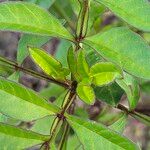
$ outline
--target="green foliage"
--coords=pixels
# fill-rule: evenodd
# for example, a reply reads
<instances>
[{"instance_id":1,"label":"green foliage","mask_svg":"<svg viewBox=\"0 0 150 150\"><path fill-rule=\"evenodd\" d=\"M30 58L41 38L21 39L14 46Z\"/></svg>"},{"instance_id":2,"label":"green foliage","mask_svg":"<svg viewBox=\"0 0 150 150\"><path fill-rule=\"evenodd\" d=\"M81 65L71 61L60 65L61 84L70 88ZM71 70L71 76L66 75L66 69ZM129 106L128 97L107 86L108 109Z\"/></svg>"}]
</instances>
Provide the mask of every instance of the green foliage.
<instances>
[{"instance_id":1,"label":"green foliage","mask_svg":"<svg viewBox=\"0 0 150 150\"><path fill-rule=\"evenodd\" d=\"M84 42L96 49L98 53L108 60L115 63L123 69L131 74L141 78L150 79L149 65L150 53L148 44L138 35L134 33L128 29L123 27L117 27L119 28L114 28L101 34L98 34L91 37L86 38ZM139 68L137 69L134 68Z\"/></svg>"},{"instance_id":2,"label":"green foliage","mask_svg":"<svg viewBox=\"0 0 150 150\"><path fill-rule=\"evenodd\" d=\"M27 47L29 46L40 47L44 44L49 40L51 39L48 37L43 37L35 35L30 35L27 34L23 35L19 41L18 46L17 60L20 65L28 55L28 52Z\"/></svg>"},{"instance_id":3,"label":"green foliage","mask_svg":"<svg viewBox=\"0 0 150 150\"><path fill-rule=\"evenodd\" d=\"M128 98L129 104L131 110L135 108L136 108L138 102L140 97L140 93L138 84L136 80L130 75L129 74L125 74L123 79L119 80L119 79L116 81L120 86L126 93Z\"/></svg>"},{"instance_id":4,"label":"green foliage","mask_svg":"<svg viewBox=\"0 0 150 150\"><path fill-rule=\"evenodd\" d=\"M67 58L69 68L74 78L78 81L80 80L79 75L77 73L77 59L75 54L74 56L74 51L73 47L70 47L68 51Z\"/></svg>"},{"instance_id":5,"label":"green foliage","mask_svg":"<svg viewBox=\"0 0 150 150\"><path fill-rule=\"evenodd\" d=\"M137 0L135 1L131 0L125 1L127 0L96 0L99 2L103 4L111 10L118 16L124 20L128 23L137 28L144 31L150 31L150 15L149 17L150 10L150 6L148 1L146 0Z\"/></svg>"},{"instance_id":6,"label":"green foliage","mask_svg":"<svg viewBox=\"0 0 150 150\"><path fill-rule=\"evenodd\" d=\"M59 79L64 80L67 75L69 74L69 70L66 68L62 68L62 64L51 56L49 55L45 52L37 48L29 48L29 51L31 56L36 63L37 64L41 67L44 72L49 75L56 79Z\"/></svg>"},{"instance_id":7,"label":"green foliage","mask_svg":"<svg viewBox=\"0 0 150 150\"><path fill-rule=\"evenodd\" d=\"M37 146L41 149L53 150L60 149L66 150L75 149L96 150L100 149L115 150L139 150L140 148L132 141L122 135L129 115L133 117L137 120L149 126L150 124L150 117L135 111L140 97L140 89L149 93L149 85L150 73L149 69L150 63L150 46L142 39L141 34L149 43L149 33L140 32L134 28L145 31L150 31L150 16L149 18L150 8L149 3L145 0L99 0L95 1L85 0L66 0L65 2L62 0L22 0L25 2L8 2L0 3L0 31L12 31L24 33L19 41L17 51L17 62L9 60L0 56L0 75L6 78L0 78L0 123L0 141L0 149L26 149ZM39 92L39 95L34 91L18 83L18 79L22 76L21 72L28 74L32 76L53 83L47 83L47 86ZM107 21L107 14L102 14L107 7L119 17L133 27L132 28L118 27L125 25L122 21L112 19L113 23L109 23L109 18ZM29 55L38 66L42 69L43 73L24 68L24 60ZM40 48L51 39L53 46L52 55L46 52ZM119 103L125 91L128 99L129 109ZM111 106L121 110L123 112L115 113L109 112ZM96 114L92 108L101 106ZM106 106L100 105L98 101L104 101ZM53 41L52 37L61 39ZM77 97L84 102L76 101ZM87 119L94 119L95 121L90 121ZM136 33L130 30L134 30Z\"/></svg>"},{"instance_id":8,"label":"green foliage","mask_svg":"<svg viewBox=\"0 0 150 150\"><path fill-rule=\"evenodd\" d=\"M95 99L95 95L92 87L83 81L84 82L80 82L77 87L77 93L81 100L82 100L88 104L93 104L93 103Z\"/></svg>"},{"instance_id":9,"label":"green foliage","mask_svg":"<svg viewBox=\"0 0 150 150\"><path fill-rule=\"evenodd\" d=\"M114 149L118 150L122 149L127 150L137 150L139 149L133 142L126 138L120 135L112 130L109 129L104 126L105 125L95 123L93 122L82 119L77 118L72 116L67 116L68 119L67 119L70 124L75 131L84 147L86 150L97 149L106 149L110 150ZM86 137L85 135L86 132Z\"/></svg>"},{"instance_id":10,"label":"green foliage","mask_svg":"<svg viewBox=\"0 0 150 150\"><path fill-rule=\"evenodd\" d=\"M44 99L39 96L33 91L24 87L17 83L7 80L3 79L5 78L0 78L0 94L1 96L0 111L3 113L9 116L20 120L27 121L35 120L36 119L41 118L48 115L52 115L59 111L59 110L57 107L47 103Z\"/></svg>"},{"instance_id":11,"label":"green foliage","mask_svg":"<svg viewBox=\"0 0 150 150\"><path fill-rule=\"evenodd\" d=\"M101 100L111 105L116 106L119 102L124 92L123 91L116 83L111 84L106 86L100 87L95 87L94 89L96 97L98 100Z\"/></svg>"},{"instance_id":12,"label":"green foliage","mask_svg":"<svg viewBox=\"0 0 150 150\"><path fill-rule=\"evenodd\" d=\"M49 36L59 37L67 39L72 40L72 36L70 34L60 23L60 22L46 11L43 9L33 4L26 3L20 2L8 2L6 3L2 3L0 6L0 12L1 16L0 21L0 30L18 31L21 32L35 34Z\"/></svg>"},{"instance_id":13,"label":"green foliage","mask_svg":"<svg viewBox=\"0 0 150 150\"><path fill-rule=\"evenodd\" d=\"M78 51L77 60L77 74L79 74L79 75L81 79L81 80L85 78L88 78L89 76L89 68L85 58L85 54L84 50L80 50Z\"/></svg>"},{"instance_id":14,"label":"green foliage","mask_svg":"<svg viewBox=\"0 0 150 150\"><path fill-rule=\"evenodd\" d=\"M121 72L120 70L116 68L116 66L111 63L104 62L106 63L98 63L94 65L90 68L90 77L91 77L93 81L92 80L93 84L95 84L97 86L102 86L110 83L114 81L115 79L120 77L121 79Z\"/></svg>"},{"instance_id":15,"label":"green foliage","mask_svg":"<svg viewBox=\"0 0 150 150\"><path fill-rule=\"evenodd\" d=\"M42 143L42 142L47 140L48 138L48 136L46 136L29 131L28 131L11 126L6 124L0 123L0 145L1 149L8 149L12 150L17 149L22 149L30 147L33 145L36 145Z\"/></svg>"},{"instance_id":16,"label":"green foliage","mask_svg":"<svg viewBox=\"0 0 150 150\"><path fill-rule=\"evenodd\" d=\"M111 129L116 131L120 133L123 133L125 127L127 123L127 115L123 113L122 113L118 120L116 122L109 126L110 128Z\"/></svg>"}]
</instances>

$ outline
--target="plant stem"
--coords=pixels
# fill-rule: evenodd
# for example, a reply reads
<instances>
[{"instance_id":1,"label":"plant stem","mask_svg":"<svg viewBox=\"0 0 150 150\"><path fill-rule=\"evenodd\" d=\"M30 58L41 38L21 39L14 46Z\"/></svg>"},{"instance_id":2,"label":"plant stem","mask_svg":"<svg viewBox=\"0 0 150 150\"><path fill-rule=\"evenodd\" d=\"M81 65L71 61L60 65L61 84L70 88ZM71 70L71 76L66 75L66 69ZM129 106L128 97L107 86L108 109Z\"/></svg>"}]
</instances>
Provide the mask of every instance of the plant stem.
<instances>
[{"instance_id":1,"label":"plant stem","mask_svg":"<svg viewBox=\"0 0 150 150\"><path fill-rule=\"evenodd\" d=\"M53 141L55 138L57 134L59 129L59 124L60 126L61 122L65 120L65 116L64 115L67 110L70 106L74 100L76 96L76 82L73 82L71 87L72 87L69 93L68 100L64 105L60 113L56 115L58 116L56 117L51 129L50 134L51 132L50 136L51 135L49 140L47 142L49 143L49 147L50 145Z\"/></svg>"},{"instance_id":2,"label":"plant stem","mask_svg":"<svg viewBox=\"0 0 150 150\"><path fill-rule=\"evenodd\" d=\"M63 121L66 121L64 115L66 111L70 108L69 113L73 114L74 110L74 106L75 106L73 103L76 97L76 93L77 83L73 78L71 78L72 83L71 86L69 93L69 95L67 94L62 105L62 109L60 113L58 114L53 123L50 133L51 133L50 136L49 140L44 144L48 145L49 150L51 145L53 141L54 142L56 136L59 130L60 125ZM88 26L88 16L87 18L89 11L87 10L89 10L88 6L89 2L88 0L84 0L84 3L82 5L83 9L81 19L84 19L82 20L81 21L81 26L76 29L77 31L79 28L79 32L80 34L76 36L75 43L75 52L80 49L80 41L84 38L86 34L86 30L83 31L83 28ZM60 150L63 148L64 143L68 136L70 128L69 124L66 122L65 122L65 126L64 133L60 142L59 147ZM69 106L73 105L72 106L72 107ZM72 76L72 74L70 75Z\"/></svg>"},{"instance_id":3,"label":"plant stem","mask_svg":"<svg viewBox=\"0 0 150 150\"><path fill-rule=\"evenodd\" d=\"M18 65L16 62L12 61L2 57L0 57L0 61L9 65L11 65L6 67L10 67L12 70L11 66L14 67L15 70L17 71L21 71L37 78L45 80L56 84L68 89L70 89L70 81L62 82L64 81L55 80L55 79L48 76L34 71L23 67Z\"/></svg>"},{"instance_id":4,"label":"plant stem","mask_svg":"<svg viewBox=\"0 0 150 150\"><path fill-rule=\"evenodd\" d=\"M150 121L140 115L135 111L133 110L131 111L129 110L124 106L120 104L118 104L117 108L123 111L127 114L133 117L136 116L142 118L144 120L145 120L149 122Z\"/></svg>"},{"instance_id":5,"label":"plant stem","mask_svg":"<svg viewBox=\"0 0 150 150\"><path fill-rule=\"evenodd\" d=\"M80 11L78 18L78 21L76 29L76 37L77 35L76 39L79 41L80 41L86 36L88 25L89 11L89 0L79 0L81 8Z\"/></svg>"},{"instance_id":6,"label":"plant stem","mask_svg":"<svg viewBox=\"0 0 150 150\"><path fill-rule=\"evenodd\" d=\"M65 142L66 140L67 142L67 138L70 130L70 126L69 126L68 122L65 122L64 132L62 136L61 140L58 147L58 150L63 150Z\"/></svg>"}]
</instances>

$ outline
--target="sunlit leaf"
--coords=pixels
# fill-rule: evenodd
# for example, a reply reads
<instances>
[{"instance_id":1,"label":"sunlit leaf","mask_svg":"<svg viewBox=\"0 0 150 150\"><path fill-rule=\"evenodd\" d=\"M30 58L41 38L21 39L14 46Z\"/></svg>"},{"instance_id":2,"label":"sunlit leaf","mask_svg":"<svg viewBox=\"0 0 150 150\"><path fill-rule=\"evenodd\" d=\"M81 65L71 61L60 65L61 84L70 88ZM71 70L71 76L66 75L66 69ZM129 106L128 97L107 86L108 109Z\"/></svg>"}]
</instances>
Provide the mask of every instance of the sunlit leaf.
<instances>
[{"instance_id":1,"label":"sunlit leaf","mask_svg":"<svg viewBox=\"0 0 150 150\"><path fill-rule=\"evenodd\" d=\"M120 78L121 78L121 71L118 69L117 68L114 64L107 62L100 62L102 63L98 63L94 65L90 68L90 76L92 79L92 83L96 85L97 86L102 86L110 83L114 81L115 79Z\"/></svg>"},{"instance_id":2,"label":"sunlit leaf","mask_svg":"<svg viewBox=\"0 0 150 150\"><path fill-rule=\"evenodd\" d=\"M148 44L138 35L134 33L128 29L123 27L117 27L105 32L104 33L95 35L91 37L86 38L84 42L85 43L91 46L101 55L108 60L115 63L123 69L131 74L136 76L142 78L150 79L150 74L149 70L150 62L150 48Z\"/></svg>"},{"instance_id":3,"label":"sunlit leaf","mask_svg":"<svg viewBox=\"0 0 150 150\"><path fill-rule=\"evenodd\" d=\"M81 79L86 78L90 77L89 76L89 67L85 57L85 51L84 50L80 50L78 51L77 60L77 72L81 78Z\"/></svg>"},{"instance_id":4,"label":"sunlit leaf","mask_svg":"<svg viewBox=\"0 0 150 150\"><path fill-rule=\"evenodd\" d=\"M85 103L90 104L94 103L95 98L95 94L92 87L87 83L82 82L78 84L77 89L77 93L80 99L84 101Z\"/></svg>"},{"instance_id":5,"label":"sunlit leaf","mask_svg":"<svg viewBox=\"0 0 150 150\"><path fill-rule=\"evenodd\" d=\"M69 32L62 26L60 22L45 10L42 8L36 5L30 3L22 2L8 2L4 3L1 3L0 6L0 30L9 31L15 31L27 33L42 35L49 36L59 37L64 38L70 40L74 39L73 38Z\"/></svg>"},{"instance_id":6,"label":"sunlit leaf","mask_svg":"<svg viewBox=\"0 0 150 150\"><path fill-rule=\"evenodd\" d=\"M32 58L35 62L38 66L39 65L42 70L47 74L53 77L53 78L60 79L65 79L65 77L69 74L69 70L65 68L62 68L62 64L54 58L49 54L40 49L36 48L29 48L29 51Z\"/></svg>"}]
</instances>

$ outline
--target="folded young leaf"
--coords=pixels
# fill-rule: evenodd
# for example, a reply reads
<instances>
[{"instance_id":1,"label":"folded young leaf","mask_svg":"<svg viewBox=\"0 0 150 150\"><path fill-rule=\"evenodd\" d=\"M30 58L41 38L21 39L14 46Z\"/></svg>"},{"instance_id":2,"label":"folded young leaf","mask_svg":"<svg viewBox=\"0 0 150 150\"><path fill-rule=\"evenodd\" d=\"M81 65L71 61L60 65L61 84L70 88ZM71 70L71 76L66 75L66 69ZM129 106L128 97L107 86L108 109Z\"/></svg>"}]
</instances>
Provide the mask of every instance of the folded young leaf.
<instances>
[{"instance_id":1,"label":"folded young leaf","mask_svg":"<svg viewBox=\"0 0 150 150\"><path fill-rule=\"evenodd\" d=\"M138 102L140 97L140 91L139 86L137 82L131 75L127 74L125 74L123 79L117 79L116 81L121 88L126 92L129 104L130 110L134 110L132 109L136 108Z\"/></svg>"},{"instance_id":2,"label":"folded young leaf","mask_svg":"<svg viewBox=\"0 0 150 150\"><path fill-rule=\"evenodd\" d=\"M50 14L44 9L36 5L30 3L22 2L7 2L5 3L1 3L0 6L0 30L16 31L21 32L35 34L41 35L58 37L63 38L70 40L74 39L73 38L71 34L63 27L59 21Z\"/></svg>"},{"instance_id":3,"label":"folded young leaf","mask_svg":"<svg viewBox=\"0 0 150 150\"><path fill-rule=\"evenodd\" d=\"M29 48L29 51L30 55L33 59L37 65L39 65L44 72L49 75L56 79L60 79L64 80L66 76L70 73L68 69L66 68L62 68L62 64L54 58L49 54L45 52L40 49L36 48Z\"/></svg>"},{"instance_id":4,"label":"folded young leaf","mask_svg":"<svg viewBox=\"0 0 150 150\"><path fill-rule=\"evenodd\" d=\"M85 103L89 104L93 104L95 99L95 94L92 87L87 83L81 82L80 82L77 87L77 93L80 99L84 101Z\"/></svg>"},{"instance_id":5,"label":"folded young leaf","mask_svg":"<svg viewBox=\"0 0 150 150\"><path fill-rule=\"evenodd\" d=\"M96 85L97 86L102 86L110 83L114 81L115 79L120 78L121 78L121 72L122 74L121 70L118 69L114 64L107 62L100 62L102 63L98 63L94 65L90 68L90 76L92 79L92 83Z\"/></svg>"},{"instance_id":6,"label":"folded young leaf","mask_svg":"<svg viewBox=\"0 0 150 150\"><path fill-rule=\"evenodd\" d=\"M125 137L114 131L110 129L99 123L99 124L94 122L77 118L73 116L67 116L67 119L70 125L71 125L78 137L84 147L84 149L89 150L96 150L100 149L105 150L139 150L138 146L134 143ZM86 132L86 136L85 134Z\"/></svg>"},{"instance_id":7,"label":"folded young leaf","mask_svg":"<svg viewBox=\"0 0 150 150\"><path fill-rule=\"evenodd\" d=\"M41 118L45 116L52 115L58 112L59 110L59 108L47 102L46 100L39 96L33 91L19 84L12 81L6 80L4 78L0 78L0 98L1 96L0 103L0 111L4 114L17 119L25 121L29 121Z\"/></svg>"},{"instance_id":8,"label":"folded young leaf","mask_svg":"<svg viewBox=\"0 0 150 150\"><path fill-rule=\"evenodd\" d=\"M79 75L81 79L88 78L89 76L89 67L85 57L85 52L82 48L82 50L79 50L77 56L77 72Z\"/></svg>"},{"instance_id":9,"label":"folded young leaf","mask_svg":"<svg viewBox=\"0 0 150 150\"><path fill-rule=\"evenodd\" d=\"M3 149L7 149L11 150L18 149L24 149L30 147L34 145L40 144L47 140L48 140L49 136L42 135L34 132L25 130L9 125L1 123L0 124L0 148Z\"/></svg>"},{"instance_id":10,"label":"folded young leaf","mask_svg":"<svg viewBox=\"0 0 150 150\"><path fill-rule=\"evenodd\" d=\"M111 10L118 16L124 20L128 23L137 28L144 31L150 31L150 5L148 1L149 0L127 0L96 0L99 2L103 4Z\"/></svg>"},{"instance_id":11,"label":"folded young leaf","mask_svg":"<svg viewBox=\"0 0 150 150\"><path fill-rule=\"evenodd\" d=\"M78 73L77 72L77 60L73 47L71 46L68 51L67 59L69 68L74 78L78 81L80 81L80 77Z\"/></svg>"},{"instance_id":12,"label":"folded young leaf","mask_svg":"<svg viewBox=\"0 0 150 150\"><path fill-rule=\"evenodd\" d=\"M149 69L150 63L150 49L149 45L145 42L143 40L140 36L134 33L128 29L123 27L117 27L105 32L104 33L95 35L91 37L86 38L83 42L89 45L95 49L100 54L105 58L110 61L115 63L131 74L136 76L142 78L150 79L150 73Z\"/></svg>"},{"instance_id":13,"label":"folded young leaf","mask_svg":"<svg viewBox=\"0 0 150 150\"><path fill-rule=\"evenodd\" d=\"M125 127L127 123L127 114L123 113L122 113L118 120L108 127L111 129L117 132L122 133L123 133Z\"/></svg>"}]
</instances>

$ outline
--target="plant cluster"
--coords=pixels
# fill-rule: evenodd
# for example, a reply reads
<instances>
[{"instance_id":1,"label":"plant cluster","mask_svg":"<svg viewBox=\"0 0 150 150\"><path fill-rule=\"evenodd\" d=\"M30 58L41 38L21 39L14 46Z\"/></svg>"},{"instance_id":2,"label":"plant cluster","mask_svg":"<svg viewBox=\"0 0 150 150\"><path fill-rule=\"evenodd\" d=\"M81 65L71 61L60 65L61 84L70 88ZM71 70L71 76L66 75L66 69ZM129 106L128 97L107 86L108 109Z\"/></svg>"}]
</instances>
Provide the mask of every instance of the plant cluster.
<instances>
[{"instance_id":1,"label":"plant cluster","mask_svg":"<svg viewBox=\"0 0 150 150\"><path fill-rule=\"evenodd\" d=\"M17 62L9 60L0 56L0 74L4 77L0 77L0 109L1 117L7 116L7 122L3 117L0 124L0 149L16 150L25 149L37 146L41 149L51 150L55 149L64 150L76 149L95 150L140 150L139 146L122 134L126 124L129 115L150 126L150 117L135 111L140 98L140 94L139 80L144 84L150 80L150 47L136 31L140 31L143 33L150 31L150 3L146 0L65 0L24 0L27 2L8 2L0 3L0 31L13 31L23 33L18 45L17 58ZM96 100L100 100L112 107L121 110L116 120L107 126L102 123L88 120L88 116L83 109L77 113L76 103L77 97L88 105L93 105ZM54 92L57 98L54 103L49 102L45 97L42 92L38 93L20 84L18 80L22 73L27 74L54 84L46 89L46 93ZM100 31L98 24L101 22L99 15L103 13L106 7L122 19L121 25L127 27L107 27ZM66 45L62 47L59 56L52 56L39 47L51 39L52 36L63 40ZM40 73L24 67L23 62L28 55L40 69L44 72ZM126 93L129 106L127 107L119 103L124 92ZM35 123L29 131L26 125L32 121ZM14 124L9 120L15 119ZM47 134L46 129L50 130Z\"/></svg>"}]
</instances>

